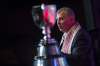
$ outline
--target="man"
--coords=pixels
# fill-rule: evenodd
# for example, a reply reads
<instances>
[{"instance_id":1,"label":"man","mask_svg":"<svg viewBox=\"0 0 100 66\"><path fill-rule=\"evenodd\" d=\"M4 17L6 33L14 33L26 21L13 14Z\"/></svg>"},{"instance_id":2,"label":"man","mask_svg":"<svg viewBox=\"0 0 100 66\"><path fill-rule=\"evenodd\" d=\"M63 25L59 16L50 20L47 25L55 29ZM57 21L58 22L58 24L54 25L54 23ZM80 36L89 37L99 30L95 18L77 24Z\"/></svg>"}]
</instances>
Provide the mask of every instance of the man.
<instances>
[{"instance_id":1,"label":"man","mask_svg":"<svg viewBox=\"0 0 100 66\"><path fill-rule=\"evenodd\" d=\"M65 7L62 8L57 11L57 24L59 28L59 30L63 32L64 33L62 37L61 43L60 44L60 48L61 52L65 55L68 61L69 65L70 66L94 66L93 54L91 44L91 39L88 33L83 29L82 28L78 22L75 17L75 14L73 10L69 8Z\"/></svg>"}]
</instances>

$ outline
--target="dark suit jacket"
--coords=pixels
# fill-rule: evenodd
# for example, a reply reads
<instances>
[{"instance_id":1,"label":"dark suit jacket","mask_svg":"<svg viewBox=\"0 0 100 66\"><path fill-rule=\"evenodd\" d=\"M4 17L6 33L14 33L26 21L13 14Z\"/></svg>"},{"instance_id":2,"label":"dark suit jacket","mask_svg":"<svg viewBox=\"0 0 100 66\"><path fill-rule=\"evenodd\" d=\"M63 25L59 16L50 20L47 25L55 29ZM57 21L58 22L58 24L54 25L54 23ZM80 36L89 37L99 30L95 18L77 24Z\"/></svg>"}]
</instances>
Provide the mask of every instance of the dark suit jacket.
<instances>
[{"instance_id":1,"label":"dark suit jacket","mask_svg":"<svg viewBox=\"0 0 100 66\"><path fill-rule=\"evenodd\" d=\"M84 29L80 29L77 33L75 37L74 38L73 43L72 41L71 51L72 53L70 55L66 54L64 54L66 57L69 64L69 66L94 66L94 61L93 57L94 59L93 55L92 46L91 39L89 35Z\"/></svg>"}]
</instances>

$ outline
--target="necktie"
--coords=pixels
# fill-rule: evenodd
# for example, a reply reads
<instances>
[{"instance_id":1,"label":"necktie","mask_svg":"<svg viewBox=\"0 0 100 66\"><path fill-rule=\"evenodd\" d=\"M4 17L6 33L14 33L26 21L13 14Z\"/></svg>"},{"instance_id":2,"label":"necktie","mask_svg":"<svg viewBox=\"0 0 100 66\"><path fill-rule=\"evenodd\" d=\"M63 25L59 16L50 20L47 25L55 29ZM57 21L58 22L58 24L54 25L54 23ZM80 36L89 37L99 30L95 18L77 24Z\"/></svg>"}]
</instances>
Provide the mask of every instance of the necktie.
<instances>
[{"instance_id":1,"label":"necktie","mask_svg":"<svg viewBox=\"0 0 100 66\"><path fill-rule=\"evenodd\" d=\"M61 39L60 44L60 48L61 50L65 37L66 34L64 33Z\"/></svg>"}]
</instances>

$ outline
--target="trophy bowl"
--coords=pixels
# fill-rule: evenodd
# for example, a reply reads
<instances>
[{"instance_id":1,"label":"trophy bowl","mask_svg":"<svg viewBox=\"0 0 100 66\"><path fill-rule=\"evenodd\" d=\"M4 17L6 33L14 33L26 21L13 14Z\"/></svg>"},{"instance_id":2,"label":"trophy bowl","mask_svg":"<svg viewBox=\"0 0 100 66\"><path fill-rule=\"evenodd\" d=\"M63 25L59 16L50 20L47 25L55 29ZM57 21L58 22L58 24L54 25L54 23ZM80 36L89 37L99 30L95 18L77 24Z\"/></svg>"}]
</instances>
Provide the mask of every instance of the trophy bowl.
<instances>
[{"instance_id":1,"label":"trophy bowl","mask_svg":"<svg viewBox=\"0 0 100 66\"><path fill-rule=\"evenodd\" d=\"M49 26L50 28L53 27L56 21L56 6L54 5L45 5L44 4L40 5L32 6L32 16L34 24L40 28L41 29L45 27L45 26Z\"/></svg>"}]
</instances>

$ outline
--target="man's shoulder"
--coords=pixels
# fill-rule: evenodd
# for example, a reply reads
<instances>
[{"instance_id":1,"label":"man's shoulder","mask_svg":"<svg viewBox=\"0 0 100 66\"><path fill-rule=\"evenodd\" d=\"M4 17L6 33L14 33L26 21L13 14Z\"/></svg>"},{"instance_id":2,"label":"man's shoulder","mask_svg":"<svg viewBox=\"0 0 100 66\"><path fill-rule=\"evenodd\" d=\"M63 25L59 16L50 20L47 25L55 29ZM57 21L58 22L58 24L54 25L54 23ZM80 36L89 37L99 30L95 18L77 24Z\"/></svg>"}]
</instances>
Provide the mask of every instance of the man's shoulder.
<instances>
[{"instance_id":1,"label":"man's shoulder","mask_svg":"<svg viewBox=\"0 0 100 66\"><path fill-rule=\"evenodd\" d=\"M82 28L77 32L76 39L77 40L78 38L78 41L82 39L83 41L83 39L86 40L90 40L91 38L91 37L88 32L88 31Z\"/></svg>"}]
</instances>

